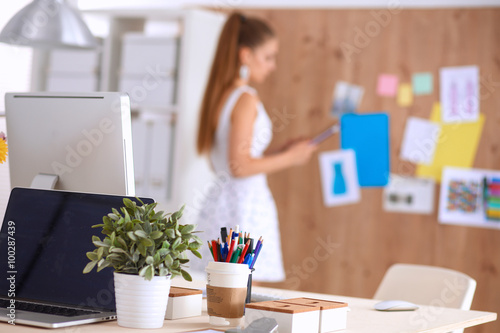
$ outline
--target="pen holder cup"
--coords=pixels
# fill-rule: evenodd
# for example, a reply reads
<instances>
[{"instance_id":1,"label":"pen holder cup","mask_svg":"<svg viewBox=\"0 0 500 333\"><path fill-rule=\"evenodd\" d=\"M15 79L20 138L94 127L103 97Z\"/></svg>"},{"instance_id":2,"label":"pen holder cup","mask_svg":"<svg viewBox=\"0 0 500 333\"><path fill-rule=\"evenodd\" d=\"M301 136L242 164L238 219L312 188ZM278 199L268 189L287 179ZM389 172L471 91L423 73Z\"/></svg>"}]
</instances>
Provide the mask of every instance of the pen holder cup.
<instances>
[{"instance_id":1,"label":"pen holder cup","mask_svg":"<svg viewBox=\"0 0 500 333\"><path fill-rule=\"evenodd\" d=\"M250 268L250 273L248 279L247 290L247 294L245 302L245 304L251 303L251 299L252 285L252 277L253 273L255 270L253 267L251 270Z\"/></svg>"},{"instance_id":2,"label":"pen holder cup","mask_svg":"<svg viewBox=\"0 0 500 333\"><path fill-rule=\"evenodd\" d=\"M244 315L245 303L248 293L247 287L248 287L250 271L248 265L243 264L220 262L209 262L206 268L207 276L207 310L209 317L209 324L219 326L239 326Z\"/></svg>"}]
</instances>

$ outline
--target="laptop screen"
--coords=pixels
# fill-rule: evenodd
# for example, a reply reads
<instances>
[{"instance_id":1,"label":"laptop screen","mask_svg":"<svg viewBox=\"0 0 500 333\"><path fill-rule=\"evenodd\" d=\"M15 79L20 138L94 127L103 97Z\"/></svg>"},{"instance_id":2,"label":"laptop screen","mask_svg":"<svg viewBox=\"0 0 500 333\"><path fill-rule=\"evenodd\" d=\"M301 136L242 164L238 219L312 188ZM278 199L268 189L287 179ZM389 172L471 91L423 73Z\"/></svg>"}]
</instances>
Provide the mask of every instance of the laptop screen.
<instances>
[{"instance_id":1,"label":"laptop screen","mask_svg":"<svg viewBox=\"0 0 500 333\"><path fill-rule=\"evenodd\" d=\"M102 223L102 217L111 212L112 207L118 209L123 206L123 196L92 194L47 190L15 188L11 193L0 235L0 296L19 299L35 300L64 305L83 306L96 309L115 310L113 275L113 268L107 268L97 273L95 268L91 273L83 274L83 269L89 261L85 253L96 248L91 241L93 234L104 238L100 228L91 228L92 225ZM152 203L153 199L140 199L147 203Z\"/></svg>"}]
</instances>

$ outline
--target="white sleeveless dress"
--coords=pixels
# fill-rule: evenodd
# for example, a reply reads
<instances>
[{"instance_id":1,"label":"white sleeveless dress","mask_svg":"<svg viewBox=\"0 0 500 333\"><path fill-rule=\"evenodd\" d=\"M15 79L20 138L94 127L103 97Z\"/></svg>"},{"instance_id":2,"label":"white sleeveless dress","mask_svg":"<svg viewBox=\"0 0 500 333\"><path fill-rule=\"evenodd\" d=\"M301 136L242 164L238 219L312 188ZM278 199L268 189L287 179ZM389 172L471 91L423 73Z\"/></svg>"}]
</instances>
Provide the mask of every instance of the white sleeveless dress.
<instances>
[{"instance_id":1,"label":"white sleeveless dress","mask_svg":"<svg viewBox=\"0 0 500 333\"><path fill-rule=\"evenodd\" d=\"M213 260L208 248L206 241L220 238L220 227L234 228L238 224L241 232L249 232L254 241L254 247L260 235L264 240L262 249L254 267L253 280L258 281L276 282L285 280L282 257L279 227L275 203L267 183L266 174L259 174L242 178L234 178L230 171L228 157L229 140L232 112L240 96L245 92L256 95L256 91L252 87L242 86L234 90L229 97L221 112L215 137L214 145L210 155L210 159L214 168L216 178L209 191L205 193L204 202L198 217L198 230L204 231L200 236L205 242L202 247L203 260L196 259L190 262L192 268L203 270L209 260ZM272 123L260 101L257 108L257 115L254 125L251 146L251 156L255 158L262 157L264 151L268 146L272 138Z\"/></svg>"}]
</instances>

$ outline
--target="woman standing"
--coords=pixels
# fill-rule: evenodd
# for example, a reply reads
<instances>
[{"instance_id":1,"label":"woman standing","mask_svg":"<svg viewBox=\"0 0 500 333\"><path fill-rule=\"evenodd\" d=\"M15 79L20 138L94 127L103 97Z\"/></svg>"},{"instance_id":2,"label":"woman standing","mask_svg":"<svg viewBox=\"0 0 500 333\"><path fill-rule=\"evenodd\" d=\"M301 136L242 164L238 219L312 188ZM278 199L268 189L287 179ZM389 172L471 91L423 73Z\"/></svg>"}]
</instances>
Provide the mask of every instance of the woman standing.
<instances>
[{"instance_id":1,"label":"woman standing","mask_svg":"<svg viewBox=\"0 0 500 333\"><path fill-rule=\"evenodd\" d=\"M255 90L248 83L262 83L276 67L275 60L278 49L278 41L274 33L266 23L260 20L233 13L228 19L222 30L201 108L201 114L198 134L197 149L199 154L207 154L218 179L218 186L204 198L204 205L200 211L198 229L204 231L203 238L207 240L220 238L220 228L239 226L241 231L250 232L252 237L263 236L264 242L253 276L253 280L273 282L285 280L282 258L279 227L275 203L267 183L266 175L289 167L306 163L317 148L307 140L299 140L289 144L277 153L263 155L272 138L272 124ZM205 266L210 256L208 250L204 246L203 261L194 260Z\"/></svg>"}]
</instances>

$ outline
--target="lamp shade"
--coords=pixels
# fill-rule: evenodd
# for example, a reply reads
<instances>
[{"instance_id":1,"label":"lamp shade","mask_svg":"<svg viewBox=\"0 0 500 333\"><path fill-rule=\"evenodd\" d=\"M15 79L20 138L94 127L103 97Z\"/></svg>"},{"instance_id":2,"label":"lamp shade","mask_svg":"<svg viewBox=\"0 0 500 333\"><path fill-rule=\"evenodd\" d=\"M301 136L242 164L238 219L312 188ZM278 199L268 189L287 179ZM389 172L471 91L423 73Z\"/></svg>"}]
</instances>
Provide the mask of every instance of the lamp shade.
<instances>
[{"instance_id":1,"label":"lamp shade","mask_svg":"<svg viewBox=\"0 0 500 333\"><path fill-rule=\"evenodd\" d=\"M96 48L99 44L88 28L77 10L68 5L64 0L35 0L18 12L6 25L0 34L0 42L11 44L22 45L45 48L56 48L89 49Z\"/></svg>"}]
</instances>

